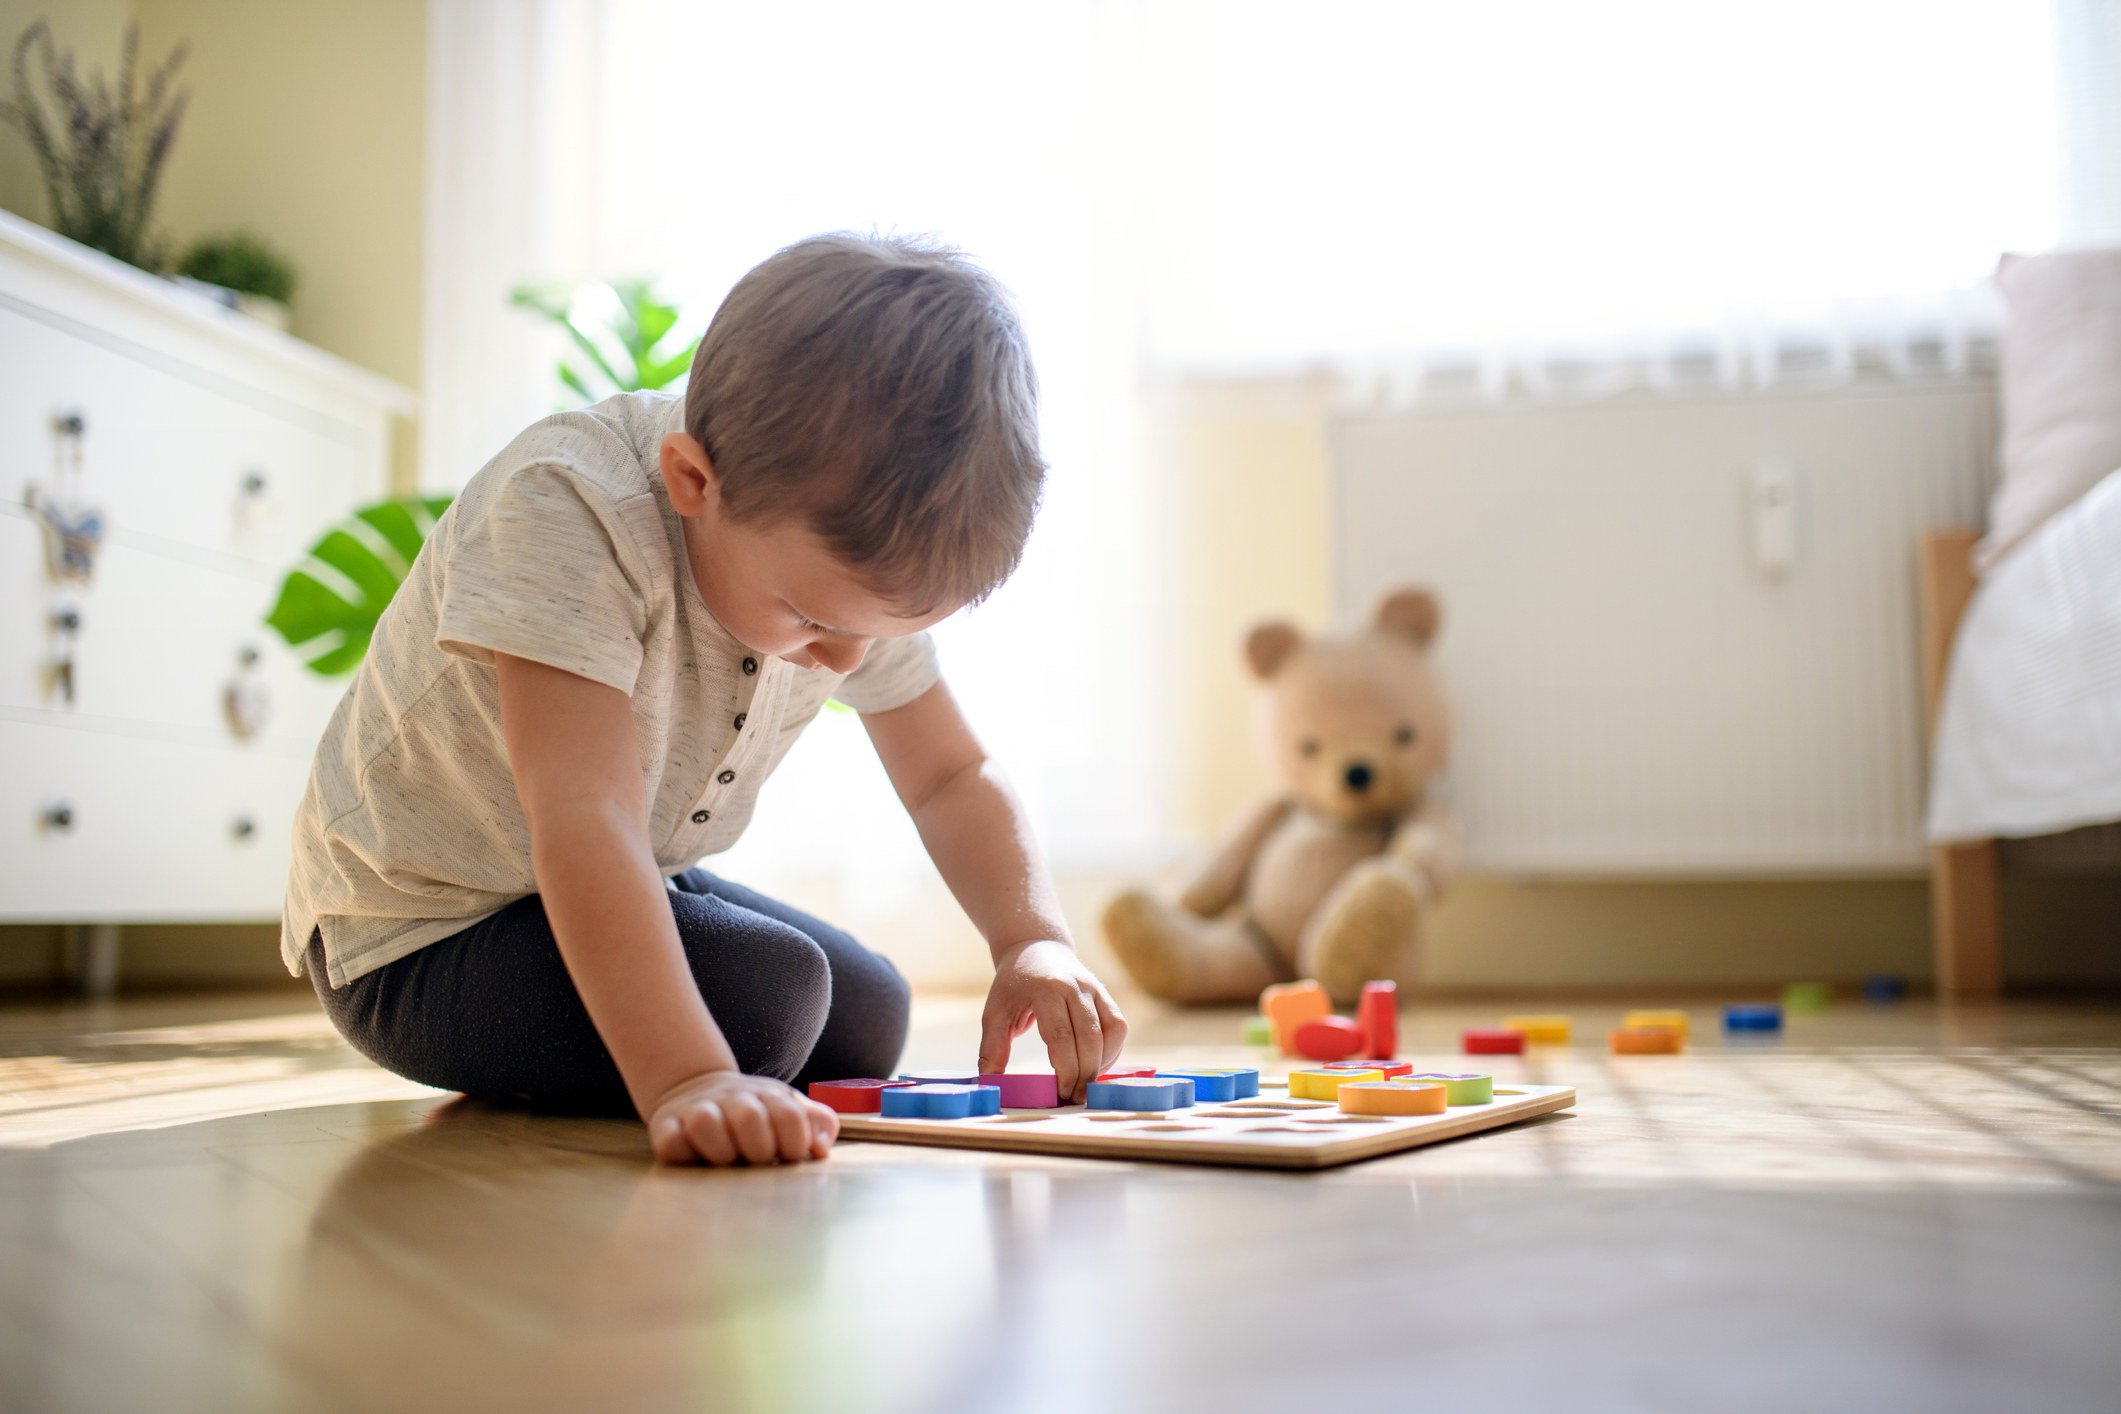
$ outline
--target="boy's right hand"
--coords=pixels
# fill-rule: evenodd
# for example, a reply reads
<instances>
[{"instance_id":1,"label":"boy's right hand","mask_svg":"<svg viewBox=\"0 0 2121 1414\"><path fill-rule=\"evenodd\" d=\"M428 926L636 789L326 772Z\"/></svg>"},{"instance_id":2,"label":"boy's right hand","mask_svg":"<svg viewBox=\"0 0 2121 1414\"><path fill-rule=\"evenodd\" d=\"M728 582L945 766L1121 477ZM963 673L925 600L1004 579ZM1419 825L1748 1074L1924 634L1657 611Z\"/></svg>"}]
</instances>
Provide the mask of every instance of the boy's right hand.
<instances>
[{"instance_id":1,"label":"boy's right hand","mask_svg":"<svg viewBox=\"0 0 2121 1414\"><path fill-rule=\"evenodd\" d=\"M730 1165L742 1161L755 1165L825 1158L838 1134L837 1114L778 1081L728 1069L700 1074L671 1088L654 1106L647 1121L655 1157L664 1162Z\"/></svg>"}]
</instances>

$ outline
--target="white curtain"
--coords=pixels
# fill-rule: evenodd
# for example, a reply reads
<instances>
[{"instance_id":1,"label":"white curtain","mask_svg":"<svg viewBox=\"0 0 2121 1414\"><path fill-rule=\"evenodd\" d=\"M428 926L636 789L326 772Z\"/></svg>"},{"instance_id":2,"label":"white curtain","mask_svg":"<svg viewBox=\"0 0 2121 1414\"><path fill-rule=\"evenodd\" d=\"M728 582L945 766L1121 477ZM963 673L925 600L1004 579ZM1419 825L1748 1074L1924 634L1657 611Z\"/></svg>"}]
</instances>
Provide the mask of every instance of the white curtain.
<instances>
[{"instance_id":1,"label":"white curtain","mask_svg":"<svg viewBox=\"0 0 2121 1414\"><path fill-rule=\"evenodd\" d=\"M1051 492L1024 569L992 602L941 631L949 678L1030 799L1052 853L1063 868L1147 867L1170 851L1165 467L1147 389L1167 375L1341 366L1369 381L1418 381L1440 347L1494 352L1598 341L1655 355L1706 329L1731 365L1769 366L1752 331L1820 311L1939 310L1945 347L1961 349L1983 329L1975 287L2005 250L2049 245L2056 234L2055 25L2036 0L1786 0L1774 5L1665 0L1534 0L1506 5L1368 0L1080 0L780 5L674 0L434 0L424 477L456 485L552 398L551 344L503 301L514 281L543 276L657 274L700 324L738 274L785 242L827 228L932 231L972 252L1017 291L1043 380ZM875 933L886 916L915 917L935 883L851 720L828 718L806 739L725 868L764 887L833 898L844 920Z\"/></svg>"}]
</instances>

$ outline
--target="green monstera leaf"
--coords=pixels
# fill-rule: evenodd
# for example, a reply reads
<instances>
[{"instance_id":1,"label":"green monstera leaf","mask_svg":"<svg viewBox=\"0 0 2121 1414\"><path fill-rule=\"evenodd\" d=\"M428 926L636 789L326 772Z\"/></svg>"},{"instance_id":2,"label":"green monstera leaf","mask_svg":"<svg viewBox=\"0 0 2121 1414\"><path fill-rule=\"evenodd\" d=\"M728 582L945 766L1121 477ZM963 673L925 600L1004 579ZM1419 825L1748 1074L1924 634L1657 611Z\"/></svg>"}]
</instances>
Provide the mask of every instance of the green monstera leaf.
<instances>
[{"instance_id":1,"label":"green monstera leaf","mask_svg":"<svg viewBox=\"0 0 2121 1414\"><path fill-rule=\"evenodd\" d=\"M424 541L452 499L443 497L389 499L360 509L327 532L283 582L277 601L265 622L305 656L306 665L321 676L337 676L352 671L364 658L378 620L406 576Z\"/></svg>"}]
</instances>

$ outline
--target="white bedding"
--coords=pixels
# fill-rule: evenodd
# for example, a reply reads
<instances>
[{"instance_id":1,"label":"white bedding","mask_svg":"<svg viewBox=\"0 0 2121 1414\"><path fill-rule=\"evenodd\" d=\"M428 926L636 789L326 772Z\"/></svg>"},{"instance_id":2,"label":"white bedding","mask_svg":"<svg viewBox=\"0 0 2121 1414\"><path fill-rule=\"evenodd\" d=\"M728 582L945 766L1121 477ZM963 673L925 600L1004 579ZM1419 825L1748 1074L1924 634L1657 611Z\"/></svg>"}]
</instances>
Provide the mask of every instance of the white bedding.
<instances>
[{"instance_id":1,"label":"white bedding","mask_svg":"<svg viewBox=\"0 0 2121 1414\"><path fill-rule=\"evenodd\" d=\"M1987 572L1965 614L1953 649L1938 725L1927 827L1933 842L2040 835L2121 819L2121 471L2115 471L2030 536Z\"/></svg>"}]
</instances>

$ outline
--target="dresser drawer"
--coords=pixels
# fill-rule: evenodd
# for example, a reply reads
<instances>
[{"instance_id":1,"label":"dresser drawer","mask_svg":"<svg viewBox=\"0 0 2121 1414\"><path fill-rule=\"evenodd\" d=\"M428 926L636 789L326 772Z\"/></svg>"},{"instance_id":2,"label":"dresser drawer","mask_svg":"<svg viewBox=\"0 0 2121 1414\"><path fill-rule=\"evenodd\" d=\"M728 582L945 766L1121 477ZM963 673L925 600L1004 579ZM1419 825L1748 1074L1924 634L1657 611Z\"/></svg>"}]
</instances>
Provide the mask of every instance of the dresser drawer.
<instances>
[{"instance_id":1,"label":"dresser drawer","mask_svg":"<svg viewBox=\"0 0 2121 1414\"><path fill-rule=\"evenodd\" d=\"M263 921L278 918L288 865L291 824L309 773L306 758L0 720L0 917L19 920ZM63 804L71 818L63 828L46 817Z\"/></svg>"},{"instance_id":2,"label":"dresser drawer","mask_svg":"<svg viewBox=\"0 0 2121 1414\"><path fill-rule=\"evenodd\" d=\"M224 571L115 542L103 549L93 584L56 591L44 578L41 530L20 515L0 516L0 580L9 591L0 605L0 706L22 711L182 729L201 744L238 743L224 701L246 649L258 656L243 678L262 687L268 708L255 746L304 755L312 748L345 687L346 679L324 680L307 671L263 621L274 591L262 576ZM49 669L64 640L50 627L53 612L63 607L77 614L80 627L71 637L74 695L70 706L55 689Z\"/></svg>"},{"instance_id":3,"label":"dresser drawer","mask_svg":"<svg viewBox=\"0 0 2121 1414\"><path fill-rule=\"evenodd\" d=\"M0 460L11 473L5 496L18 499L29 480L51 482L72 450L55 426L58 415L77 413L82 417L80 495L104 513L113 543L174 546L246 562L263 574L283 573L328 526L373 493L371 461L358 429L254 391L223 375L192 371L171 358L144 361L8 308L0 308Z\"/></svg>"}]
</instances>

